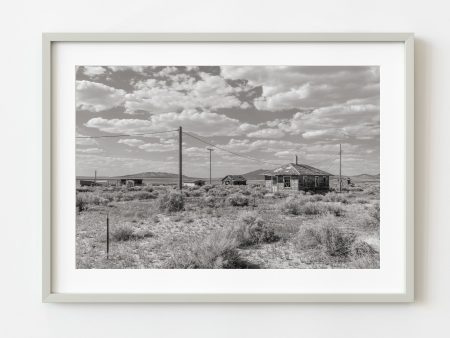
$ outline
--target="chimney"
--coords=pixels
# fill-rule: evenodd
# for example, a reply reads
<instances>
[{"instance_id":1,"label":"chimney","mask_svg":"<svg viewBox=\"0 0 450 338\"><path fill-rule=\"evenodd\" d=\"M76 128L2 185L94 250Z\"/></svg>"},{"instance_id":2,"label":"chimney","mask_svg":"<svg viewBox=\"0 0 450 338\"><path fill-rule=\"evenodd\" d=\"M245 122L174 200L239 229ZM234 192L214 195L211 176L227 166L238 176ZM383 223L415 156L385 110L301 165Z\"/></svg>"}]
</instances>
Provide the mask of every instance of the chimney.
<instances>
[{"instance_id":1,"label":"chimney","mask_svg":"<svg viewBox=\"0 0 450 338\"><path fill-rule=\"evenodd\" d=\"M295 163L297 166L298 162L298 157L296 154L294 160L295 158Z\"/></svg>"}]
</instances>

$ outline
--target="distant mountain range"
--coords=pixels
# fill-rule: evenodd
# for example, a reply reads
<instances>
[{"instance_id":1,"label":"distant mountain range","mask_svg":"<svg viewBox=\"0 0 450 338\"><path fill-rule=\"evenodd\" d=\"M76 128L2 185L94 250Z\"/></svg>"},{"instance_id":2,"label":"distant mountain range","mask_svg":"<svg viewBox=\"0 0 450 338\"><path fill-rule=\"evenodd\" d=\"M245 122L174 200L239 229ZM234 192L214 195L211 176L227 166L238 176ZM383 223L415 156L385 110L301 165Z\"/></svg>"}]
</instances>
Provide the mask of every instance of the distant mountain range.
<instances>
[{"instance_id":1,"label":"distant mountain range","mask_svg":"<svg viewBox=\"0 0 450 338\"><path fill-rule=\"evenodd\" d=\"M342 176L344 177L348 177L361 180L379 180L380 178L380 174L370 175L372 174L367 174L351 175L347 175L343 174ZM339 175L332 175L332 177L337 178L338 178Z\"/></svg>"},{"instance_id":2,"label":"distant mountain range","mask_svg":"<svg viewBox=\"0 0 450 338\"><path fill-rule=\"evenodd\" d=\"M143 173L139 173L127 175L118 176L112 177L114 178L132 178L130 177L137 178L149 179L152 178L178 178L178 174L176 174L165 172L141 172ZM198 179L196 178L183 175L184 180L185 179Z\"/></svg>"},{"instance_id":3,"label":"distant mountain range","mask_svg":"<svg viewBox=\"0 0 450 338\"><path fill-rule=\"evenodd\" d=\"M165 172L143 172L141 173L110 177L97 177L98 179L117 178L131 178L154 179L178 179L178 174L171 173ZM264 173L271 169L258 169L241 175L248 180L264 180ZM358 175L349 176L358 179L371 180L375 180L380 179L380 174L373 175L367 174L360 174ZM190 180L196 180L201 178L192 177L187 176L183 175L183 179ZM77 176L77 179L92 179L92 176ZM214 178L214 180L218 180L222 178ZM338 177L335 174L334 177ZM204 180L207 178L202 178ZM346 177L346 175L342 175Z\"/></svg>"},{"instance_id":4,"label":"distant mountain range","mask_svg":"<svg viewBox=\"0 0 450 338\"><path fill-rule=\"evenodd\" d=\"M380 178L380 174L373 175L367 174L358 174L360 175L355 175L351 177L362 179L378 179Z\"/></svg>"},{"instance_id":5,"label":"distant mountain range","mask_svg":"<svg viewBox=\"0 0 450 338\"><path fill-rule=\"evenodd\" d=\"M258 169L241 175L243 176L248 180L264 180L264 173L270 170L271 169Z\"/></svg>"}]
</instances>

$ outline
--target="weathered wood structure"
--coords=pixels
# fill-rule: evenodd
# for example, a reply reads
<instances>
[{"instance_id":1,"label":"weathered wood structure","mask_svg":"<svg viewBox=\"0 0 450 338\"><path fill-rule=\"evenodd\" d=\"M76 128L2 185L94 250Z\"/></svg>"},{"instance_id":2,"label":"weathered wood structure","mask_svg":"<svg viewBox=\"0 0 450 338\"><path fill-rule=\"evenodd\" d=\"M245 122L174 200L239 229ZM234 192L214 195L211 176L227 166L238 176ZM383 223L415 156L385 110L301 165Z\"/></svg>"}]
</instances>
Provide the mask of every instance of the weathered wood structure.
<instances>
[{"instance_id":1,"label":"weathered wood structure","mask_svg":"<svg viewBox=\"0 0 450 338\"><path fill-rule=\"evenodd\" d=\"M143 185L143 178L138 178L126 177L124 178L122 177L117 179L120 185L133 186L139 186Z\"/></svg>"},{"instance_id":2,"label":"weathered wood structure","mask_svg":"<svg viewBox=\"0 0 450 338\"><path fill-rule=\"evenodd\" d=\"M265 186L273 192L282 191L305 191L324 192L329 190L329 183L331 174L316 168L307 165L295 163L289 163L271 171L264 173L265 181Z\"/></svg>"},{"instance_id":3,"label":"weathered wood structure","mask_svg":"<svg viewBox=\"0 0 450 338\"><path fill-rule=\"evenodd\" d=\"M245 177L241 175L228 175L221 179L223 185L246 185L247 181Z\"/></svg>"}]
</instances>

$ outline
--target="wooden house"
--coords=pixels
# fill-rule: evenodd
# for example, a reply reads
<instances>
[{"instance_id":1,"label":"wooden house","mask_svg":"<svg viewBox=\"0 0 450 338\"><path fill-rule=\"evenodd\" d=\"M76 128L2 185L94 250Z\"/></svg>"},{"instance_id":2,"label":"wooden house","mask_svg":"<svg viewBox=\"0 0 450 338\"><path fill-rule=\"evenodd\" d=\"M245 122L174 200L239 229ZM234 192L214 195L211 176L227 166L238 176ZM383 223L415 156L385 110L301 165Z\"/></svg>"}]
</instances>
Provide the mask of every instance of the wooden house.
<instances>
[{"instance_id":1,"label":"wooden house","mask_svg":"<svg viewBox=\"0 0 450 338\"><path fill-rule=\"evenodd\" d=\"M228 175L221 179L223 185L246 185L247 180L246 179L244 176L240 175Z\"/></svg>"},{"instance_id":2,"label":"wooden house","mask_svg":"<svg viewBox=\"0 0 450 338\"><path fill-rule=\"evenodd\" d=\"M293 163L289 163L280 167L265 173L264 172L265 182L265 186L273 192L282 191L288 192L291 191L303 191L324 192L329 190L330 178L331 174L316 168L303 164Z\"/></svg>"}]
</instances>

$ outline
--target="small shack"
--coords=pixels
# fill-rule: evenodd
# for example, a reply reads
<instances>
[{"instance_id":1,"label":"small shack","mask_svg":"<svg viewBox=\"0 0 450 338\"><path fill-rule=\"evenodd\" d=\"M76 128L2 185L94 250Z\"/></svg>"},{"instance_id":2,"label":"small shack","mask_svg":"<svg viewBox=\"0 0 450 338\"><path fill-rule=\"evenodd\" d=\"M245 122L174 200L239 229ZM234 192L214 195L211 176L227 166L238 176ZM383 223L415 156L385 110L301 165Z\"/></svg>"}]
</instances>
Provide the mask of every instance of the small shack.
<instances>
[{"instance_id":1,"label":"small shack","mask_svg":"<svg viewBox=\"0 0 450 338\"><path fill-rule=\"evenodd\" d=\"M221 179L223 185L246 185L247 180L246 179L244 176L240 175L228 175Z\"/></svg>"},{"instance_id":2,"label":"small shack","mask_svg":"<svg viewBox=\"0 0 450 338\"><path fill-rule=\"evenodd\" d=\"M265 186L273 192L282 191L288 192L293 191L302 191L325 192L329 190L329 183L331 174L308 165L295 163L289 163L271 171L264 173L265 181Z\"/></svg>"},{"instance_id":3,"label":"small shack","mask_svg":"<svg viewBox=\"0 0 450 338\"><path fill-rule=\"evenodd\" d=\"M120 185L133 186L142 186L143 184L143 178L133 177L119 177L117 178L119 186Z\"/></svg>"},{"instance_id":4,"label":"small shack","mask_svg":"<svg viewBox=\"0 0 450 338\"><path fill-rule=\"evenodd\" d=\"M116 179L104 178L81 178L77 177L76 180L76 185L79 186L93 186L91 187L98 186L110 186L117 185L117 181Z\"/></svg>"},{"instance_id":5,"label":"small shack","mask_svg":"<svg viewBox=\"0 0 450 338\"><path fill-rule=\"evenodd\" d=\"M183 185L189 187L200 186L198 187L205 185L205 181L200 179L196 180L190 181L185 181L184 180Z\"/></svg>"}]
</instances>

